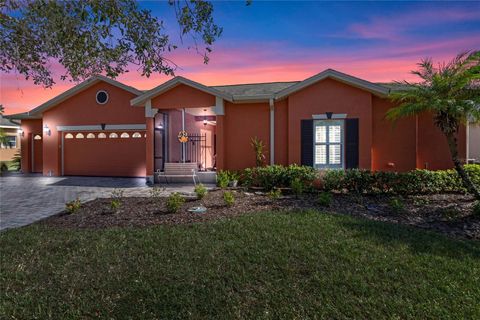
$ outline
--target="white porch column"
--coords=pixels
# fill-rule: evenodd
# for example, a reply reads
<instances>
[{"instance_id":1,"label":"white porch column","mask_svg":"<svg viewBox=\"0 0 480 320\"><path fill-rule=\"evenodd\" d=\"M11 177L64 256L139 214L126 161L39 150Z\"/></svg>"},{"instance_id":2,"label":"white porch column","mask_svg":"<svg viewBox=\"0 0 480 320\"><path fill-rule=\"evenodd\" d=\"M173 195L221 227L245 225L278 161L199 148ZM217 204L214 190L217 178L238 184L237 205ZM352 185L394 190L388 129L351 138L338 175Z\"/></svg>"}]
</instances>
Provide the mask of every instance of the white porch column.
<instances>
[{"instance_id":1,"label":"white porch column","mask_svg":"<svg viewBox=\"0 0 480 320\"><path fill-rule=\"evenodd\" d=\"M270 111L270 165L274 165L275 163L274 157L275 147L275 118L274 103L274 99L270 97L269 101Z\"/></svg>"},{"instance_id":2,"label":"white porch column","mask_svg":"<svg viewBox=\"0 0 480 320\"><path fill-rule=\"evenodd\" d=\"M185 154L186 152L186 147L185 143L182 142L182 162L185 163L186 159L185 160L186 156ZM182 131L185 131L185 108L182 108Z\"/></svg>"}]
</instances>

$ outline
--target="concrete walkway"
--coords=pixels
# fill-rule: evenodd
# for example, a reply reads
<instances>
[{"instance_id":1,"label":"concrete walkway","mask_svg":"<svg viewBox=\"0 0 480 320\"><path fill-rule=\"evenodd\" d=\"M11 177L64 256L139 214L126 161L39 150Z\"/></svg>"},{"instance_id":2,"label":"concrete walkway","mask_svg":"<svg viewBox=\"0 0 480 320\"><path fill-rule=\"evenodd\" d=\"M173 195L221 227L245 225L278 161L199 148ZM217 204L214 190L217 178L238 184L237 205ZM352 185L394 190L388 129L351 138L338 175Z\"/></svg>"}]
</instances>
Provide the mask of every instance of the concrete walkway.
<instances>
[{"instance_id":1,"label":"concrete walkway","mask_svg":"<svg viewBox=\"0 0 480 320\"><path fill-rule=\"evenodd\" d=\"M110 197L113 189L122 189L126 197L141 196L149 196L151 188L145 184L145 178L119 178L97 177L46 177L39 175L28 175L14 174L6 177L0 177L0 230L24 226L64 210L66 202L79 198L83 202L97 198ZM193 192L193 184L184 185L169 184L165 191L165 195L174 192L184 192L189 193Z\"/></svg>"}]
</instances>

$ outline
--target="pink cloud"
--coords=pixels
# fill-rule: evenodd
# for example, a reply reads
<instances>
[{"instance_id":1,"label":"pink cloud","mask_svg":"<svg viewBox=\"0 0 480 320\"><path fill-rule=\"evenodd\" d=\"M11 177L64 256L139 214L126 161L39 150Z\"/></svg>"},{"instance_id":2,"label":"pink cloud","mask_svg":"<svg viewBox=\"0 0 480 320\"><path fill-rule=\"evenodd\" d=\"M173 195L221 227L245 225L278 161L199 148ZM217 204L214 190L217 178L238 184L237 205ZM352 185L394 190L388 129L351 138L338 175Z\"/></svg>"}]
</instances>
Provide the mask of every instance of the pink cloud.
<instances>
[{"instance_id":1,"label":"pink cloud","mask_svg":"<svg viewBox=\"0 0 480 320\"><path fill-rule=\"evenodd\" d=\"M416 68L416 63L422 58L429 56L438 61L448 60L461 50L476 48L480 48L480 34L448 40L424 42L420 45L414 44L405 45L401 43L363 49L337 51L333 50L310 50L302 48L295 50L285 50L285 43L251 43L241 49L228 47L218 47L211 57L211 62L207 65L202 64L202 58L193 52L185 50L180 50L168 56L182 67L176 73L207 85L302 80L327 68L332 68L374 82L388 82L394 80L416 80L409 72ZM0 104L4 104L7 114L27 111L54 97L60 93L75 85L75 83L59 81L52 89L45 89L25 80L21 76L1 74ZM169 76L155 75L149 78L142 77L133 66L131 72L121 75L117 80L143 90L150 89L168 80Z\"/></svg>"},{"instance_id":2,"label":"pink cloud","mask_svg":"<svg viewBox=\"0 0 480 320\"><path fill-rule=\"evenodd\" d=\"M353 36L365 39L373 39L394 40L407 39L401 34L407 30L431 25L446 24L452 22L474 21L480 19L480 10L456 10L442 8L435 10L416 11L410 13L397 15L386 17L376 17L365 23L357 23L350 25L347 29L349 37Z\"/></svg>"}]
</instances>

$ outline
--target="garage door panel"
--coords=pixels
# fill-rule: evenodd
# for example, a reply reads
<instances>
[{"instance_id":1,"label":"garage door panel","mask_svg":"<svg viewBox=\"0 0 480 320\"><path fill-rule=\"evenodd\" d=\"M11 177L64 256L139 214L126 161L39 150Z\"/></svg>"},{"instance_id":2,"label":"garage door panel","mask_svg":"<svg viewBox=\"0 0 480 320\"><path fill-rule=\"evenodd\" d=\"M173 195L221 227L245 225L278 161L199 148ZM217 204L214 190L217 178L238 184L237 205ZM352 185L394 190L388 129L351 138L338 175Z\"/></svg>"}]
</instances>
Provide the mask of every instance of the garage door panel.
<instances>
[{"instance_id":1,"label":"garage door panel","mask_svg":"<svg viewBox=\"0 0 480 320\"><path fill-rule=\"evenodd\" d=\"M64 175L103 176L117 176L134 177L145 176L146 168L146 163L145 159L146 151L144 132L142 132L141 138L107 138L101 139L96 137L99 135L95 133L96 138L90 139L86 139L87 133L84 133L85 138L81 139L76 138L68 139L64 139ZM117 133L119 137L121 133ZM72 133L74 137L77 135Z\"/></svg>"}]
</instances>

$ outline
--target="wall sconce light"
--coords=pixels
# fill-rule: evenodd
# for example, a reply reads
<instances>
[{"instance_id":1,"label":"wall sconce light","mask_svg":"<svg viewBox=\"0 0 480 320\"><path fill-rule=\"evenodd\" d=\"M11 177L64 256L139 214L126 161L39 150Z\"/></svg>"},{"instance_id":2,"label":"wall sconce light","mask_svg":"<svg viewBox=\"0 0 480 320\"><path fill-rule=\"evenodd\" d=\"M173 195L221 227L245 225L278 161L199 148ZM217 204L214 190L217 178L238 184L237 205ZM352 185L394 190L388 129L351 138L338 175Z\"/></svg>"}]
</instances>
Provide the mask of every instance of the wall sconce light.
<instances>
[{"instance_id":1,"label":"wall sconce light","mask_svg":"<svg viewBox=\"0 0 480 320\"><path fill-rule=\"evenodd\" d=\"M24 137L24 133L23 128L22 130L21 128L17 130L18 134L20 134L21 137Z\"/></svg>"},{"instance_id":2,"label":"wall sconce light","mask_svg":"<svg viewBox=\"0 0 480 320\"><path fill-rule=\"evenodd\" d=\"M44 125L43 128L44 133L48 135L49 136L51 135L51 131L48 126L49 125Z\"/></svg>"},{"instance_id":3,"label":"wall sconce light","mask_svg":"<svg viewBox=\"0 0 480 320\"><path fill-rule=\"evenodd\" d=\"M207 124L207 119L206 115L204 115L203 124L205 127ZM205 108L204 110L203 110L205 114L207 110Z\"/></svg>"}]
</instances>

